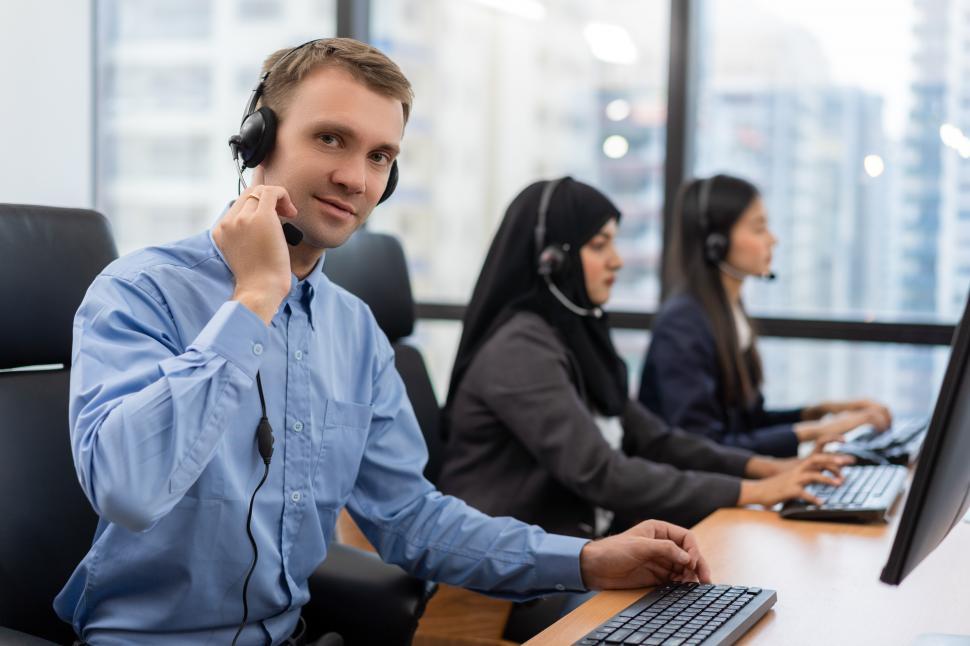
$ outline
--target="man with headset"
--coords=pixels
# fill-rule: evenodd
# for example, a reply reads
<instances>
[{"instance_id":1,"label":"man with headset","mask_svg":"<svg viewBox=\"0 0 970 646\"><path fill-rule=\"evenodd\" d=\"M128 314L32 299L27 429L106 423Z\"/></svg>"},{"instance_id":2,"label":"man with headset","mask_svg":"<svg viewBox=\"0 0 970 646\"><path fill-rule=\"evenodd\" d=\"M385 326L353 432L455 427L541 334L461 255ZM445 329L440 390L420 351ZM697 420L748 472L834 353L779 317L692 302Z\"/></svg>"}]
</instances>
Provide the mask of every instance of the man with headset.
<instances>
[{"instance_id":1,"label":"man with headset","mask_svg":"<svg viewBox=\"0 0 970 646\"><path fill-rule=\"evenodd\" d=\"M559 591L642 586L672 579L709 581L710 573L689 531L650 520L623 534L593 542L551 534L508 518L492 518L436 491L421 475L427 452L388 343L365 304L329 282L320 269L324 250L341 245L394 190L399 146L411 104L411 87L397 66L376 49L350 39L324 39L271 55L251 99L239 133L229 140L238 164L254 168L253 187L245 190L211 230L175 243L136 252L111 264L93 283L75 318L70 413L72 444L78 477L100 520L93 545L55 601L55 611L89 644L284 643L293 632L308 596L306 580L325 555L339 510L345 505L382 557L419 576L521 599Z\"/></svg>"}]
</instances>

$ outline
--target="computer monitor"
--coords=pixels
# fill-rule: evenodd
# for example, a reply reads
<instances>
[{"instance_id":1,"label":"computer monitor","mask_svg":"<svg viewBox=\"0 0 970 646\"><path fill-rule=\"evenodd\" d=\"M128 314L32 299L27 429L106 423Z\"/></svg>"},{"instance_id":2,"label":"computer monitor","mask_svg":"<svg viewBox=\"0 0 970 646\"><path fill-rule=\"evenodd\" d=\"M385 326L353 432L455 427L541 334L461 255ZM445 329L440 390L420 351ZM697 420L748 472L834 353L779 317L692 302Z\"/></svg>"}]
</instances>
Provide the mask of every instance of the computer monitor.
<instances>
[{"instance_id":1,"label":"computer monitor","mask_svg":"<svg viewBox=\"0 0 970 646\"><path fill-rule=\"evenodd\" d=\"M943 540L956 523L962 520L970 504L970 373L970 298L962 317L954 335L949 361L930 424L921 450L912 484L887 562L879 580L897 586Z\"/></svg>"}]
</instances>

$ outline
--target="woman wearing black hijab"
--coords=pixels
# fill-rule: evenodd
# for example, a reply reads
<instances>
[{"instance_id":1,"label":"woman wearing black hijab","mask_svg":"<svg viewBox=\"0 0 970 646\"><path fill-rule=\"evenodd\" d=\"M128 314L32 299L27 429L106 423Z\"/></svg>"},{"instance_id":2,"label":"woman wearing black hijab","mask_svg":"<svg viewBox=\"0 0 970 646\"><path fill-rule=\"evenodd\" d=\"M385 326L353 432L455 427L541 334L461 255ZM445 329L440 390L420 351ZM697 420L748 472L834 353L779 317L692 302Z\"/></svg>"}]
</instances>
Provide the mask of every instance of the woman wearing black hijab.
<instances>
[{"instance_id":1,"label":"woman wearing black hijab","mask_svg":"<svg viewBox=\"0 0 970 646\"><path fill-rule=\"evenodd\" d=\"M765 458L672 429L628 396L626 368L610 340L608 317L601 312L621 261L613 245L620 212L603 194L588 185L567 178L528 186L513 200L494 239L467 310L446 406L446 429L449 435L439 487L490 514L512 516L554 532L587 537L605 534L615 513L622 524L649 517L690 526L718 508L743 504L771 504L794 497L813 499L803 488L810 482L835 482L820 470L837 472L845 457L819 454L802 461Z\"/></svg>"}]
</instances>

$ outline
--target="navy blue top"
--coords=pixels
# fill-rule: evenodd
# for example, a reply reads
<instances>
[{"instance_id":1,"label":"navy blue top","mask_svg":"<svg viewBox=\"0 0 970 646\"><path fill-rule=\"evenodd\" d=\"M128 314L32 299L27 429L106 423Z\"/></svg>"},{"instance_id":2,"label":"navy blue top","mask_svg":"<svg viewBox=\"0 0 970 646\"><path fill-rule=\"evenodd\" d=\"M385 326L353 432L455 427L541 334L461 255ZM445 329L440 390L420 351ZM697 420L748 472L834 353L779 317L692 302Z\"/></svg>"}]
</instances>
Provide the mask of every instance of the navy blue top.
<instances>
[{"instance_id":1,"label":"navy blue top","mask_svg":"<svg viewBox=\"0 0 970 646\"><path fill-rule=\"evenodd\" d=\"M707 437L723 444L747 449L766 455L785 457L796 455L798 444L792 425L801 420L802 410L768 411L764 409L764 399L760 392L752 406L733 405L726 407L722 399L723 386L713 332L708 316L699 302L690 294L679 294L668 299L662 307L651 330L652 336L644 365L639 396L641 402L671 425Z\"/></svg>"}]
</instances>

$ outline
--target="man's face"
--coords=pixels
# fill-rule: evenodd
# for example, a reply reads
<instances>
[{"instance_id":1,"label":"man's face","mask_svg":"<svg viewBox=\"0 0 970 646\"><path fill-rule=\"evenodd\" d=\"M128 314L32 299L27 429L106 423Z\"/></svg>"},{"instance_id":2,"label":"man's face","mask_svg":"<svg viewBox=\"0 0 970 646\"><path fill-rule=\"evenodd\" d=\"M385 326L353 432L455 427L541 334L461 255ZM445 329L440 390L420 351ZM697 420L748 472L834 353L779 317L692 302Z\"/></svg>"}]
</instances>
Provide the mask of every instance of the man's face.
<instances>
[{"instance_id":1,"label":"man's face","mask_svg":"<svg viewBox=\"0 0 970 646\"><path fill-rule=\"evenodd\" d=\"M296 86L288 105L282 113L273 151L263 164L265 184L285 187L299 213L293 222L304 234L303 244L322 249L340 246L364 223L385 190L392 163L398 153L404 127L403 105L399 100L376 93L337 65L314 69Z\"/></svg>"}]
</instances>

